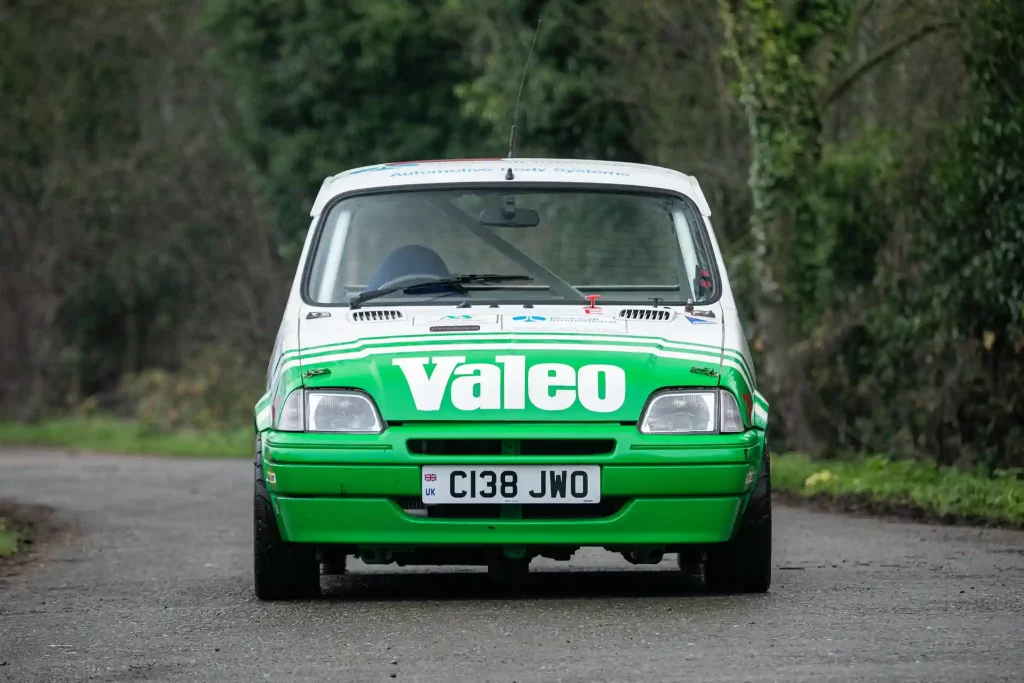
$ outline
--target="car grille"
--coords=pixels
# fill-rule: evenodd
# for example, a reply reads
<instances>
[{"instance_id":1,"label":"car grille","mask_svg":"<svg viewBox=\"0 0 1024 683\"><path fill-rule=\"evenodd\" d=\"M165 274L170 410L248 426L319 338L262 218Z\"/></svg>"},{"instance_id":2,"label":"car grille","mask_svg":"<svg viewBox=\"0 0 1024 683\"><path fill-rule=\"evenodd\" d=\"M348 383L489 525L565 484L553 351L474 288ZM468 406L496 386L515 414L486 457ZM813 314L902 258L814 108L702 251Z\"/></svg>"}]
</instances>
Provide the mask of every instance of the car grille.
<instances>
[{"instance_id":1,"label":"car grille","mask_svg":"<svg viewBox=\"0 0 1024 683\"><path fill-rule=\"evenodd\" d=\"M352 322L387 322L400 320L404 319L404 315L400 310L378 309L371 309L352 312L349 317Z\"/></svg>"},{"instance_id":2,"label":"car grille","mask_svg":"<svg viewBox=\"0 0 1024 683\"><path fill-rule=\"evenodd\" d=\"M512 440L490 439L411 439L406 442L410 453L426 455L475 456L518 455L550 455L554 456L571 455L599 455L613 453L616 443L614 439L526 439Z\"/></svg>"},{"instance_id":3,"label":"car grille","mask_svg":"<svg viewBox=\"0 0 1024 683\"><path fill-rule=\"evenodd\" d=\"M619 312L619 318L631 320L654 321L667 321L672 320L675 314L671 310L661 309L624 309Z\"/></svg>"},{"instance_id":4,"label":"car grille","mask_svg":"<svg viewBox=\"0 0 1024 683\"><path fill-rule=\"evenodd\" d=\"M609 517L617 513L628 502L627 498L610 497L593 504L533 504L520 506L523 520L557 519L597 519ZM502 516L502 504L457 504L425 505L420 498L404 497L393 499L396 504L408 513L433 519L456 519L467 520L472 519L493 520L510 519Z\"/></svg>"}]
</instances>

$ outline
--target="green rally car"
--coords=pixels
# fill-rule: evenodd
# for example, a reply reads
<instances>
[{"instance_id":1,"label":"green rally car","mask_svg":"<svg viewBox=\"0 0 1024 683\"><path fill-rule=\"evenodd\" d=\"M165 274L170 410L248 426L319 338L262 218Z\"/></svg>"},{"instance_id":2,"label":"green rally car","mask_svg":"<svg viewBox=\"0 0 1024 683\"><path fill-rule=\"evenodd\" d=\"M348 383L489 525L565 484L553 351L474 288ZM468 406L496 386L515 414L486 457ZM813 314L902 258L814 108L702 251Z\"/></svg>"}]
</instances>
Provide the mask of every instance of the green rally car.
<instances>
[{"instance_id":1,"label":"green rally car","mask_svg":"<svg viewBox=\"0 0 1024 683\"><path fill-rule=\"evenodd\" d=\"M321 575L342 572L348 555L369 563L487 565L496 577L522 578L535 556L566 560L581 547L608 548L635 563L660 563L666 553L676 553L682 571L702 574L709 589L722 592L767 592L771 574L771 485L766 434L768 405L760 394L705 198L695 178L675 171L645 165L577 160L499 159L385 164L351 170L325 180L311 210L312 220L268 367L266 392L255 407L254 571L256 596L264 600L318 595Z\"/></svg>"}]
</instances>

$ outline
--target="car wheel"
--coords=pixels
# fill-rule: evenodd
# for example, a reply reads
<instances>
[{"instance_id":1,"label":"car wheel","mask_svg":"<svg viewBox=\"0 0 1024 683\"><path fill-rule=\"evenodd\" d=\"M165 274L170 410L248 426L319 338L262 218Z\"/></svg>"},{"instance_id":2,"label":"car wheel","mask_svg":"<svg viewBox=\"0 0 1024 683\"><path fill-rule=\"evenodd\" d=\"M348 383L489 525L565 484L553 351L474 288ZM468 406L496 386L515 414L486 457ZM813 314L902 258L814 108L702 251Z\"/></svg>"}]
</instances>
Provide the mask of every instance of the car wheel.
<instances>
[{"instance_id":1,"label":"car wheel","mask_svg":"<svg viewBox=\"0 0 1024 683\"><path fill-rule=\"evenodd\" d=\"M254 485L254 587L256 596L261 600L286 600L318 597L320 593L320 569L314 546L286 542L282 540L265 482L258 475Z\"/></svg>"},{"instance_id":2,"label":"car wheel","mask_svg":"<svg viewBox=\"0 0 1024 683\"><path fill-rule=\"evenodd\" d=\"M759 479L743 517L739 528L732 541L708 548L705 564L705 582L709 591L717 593L764 593L769 590L771 582L772 527L771 510L770 454L766 449Z\"/></svg>"}]
</instances>

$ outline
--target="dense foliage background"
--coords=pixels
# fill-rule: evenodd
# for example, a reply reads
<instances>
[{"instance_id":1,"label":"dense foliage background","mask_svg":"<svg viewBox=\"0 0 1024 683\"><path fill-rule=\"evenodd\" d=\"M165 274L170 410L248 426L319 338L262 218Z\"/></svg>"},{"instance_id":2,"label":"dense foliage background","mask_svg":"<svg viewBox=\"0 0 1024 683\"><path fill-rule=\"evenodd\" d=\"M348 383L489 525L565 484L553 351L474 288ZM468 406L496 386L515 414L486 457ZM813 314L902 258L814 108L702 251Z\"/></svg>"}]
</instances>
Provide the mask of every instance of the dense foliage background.
<instances>
[{"instance_id":1,"label":"dense foliage background","mask_svg":"<svg viewBox=\"0 0 1024 683\"><path fill-rule=\"evenodd\" d=\"M1024 4L1017 0L178 0L0 0L0 415L21 420L70 411L111 410L169 426L247 425L313 198L325 175L377 161L504 154L518 81L538 17L544 21L520 113L520 155L589 157L656 163L698 175L710 199L770 401L775 444L814 452L877 451L989 466L1024 466Z\"/></svg>"}]
</instances>

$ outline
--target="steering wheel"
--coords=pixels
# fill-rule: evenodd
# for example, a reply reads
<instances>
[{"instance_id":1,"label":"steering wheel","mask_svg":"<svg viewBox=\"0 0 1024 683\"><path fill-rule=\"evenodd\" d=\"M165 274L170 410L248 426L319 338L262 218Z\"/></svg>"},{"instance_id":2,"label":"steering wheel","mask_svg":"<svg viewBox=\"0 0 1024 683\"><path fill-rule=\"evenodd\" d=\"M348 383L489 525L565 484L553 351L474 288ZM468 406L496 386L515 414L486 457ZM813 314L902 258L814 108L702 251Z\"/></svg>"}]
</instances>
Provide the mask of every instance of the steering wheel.
<instances>
[{"instance_id":1,"label":"steering wheel","mask_svg":"<svg viewBox=\"0 0 1024 683\"><path fill-rule=\"evenodd\" d=\"M384 282L377 288L378 290L402 285L409 286L428 281L435 278L435 275L417 274L404 274Z\"/></svg>"}]
</instances>

